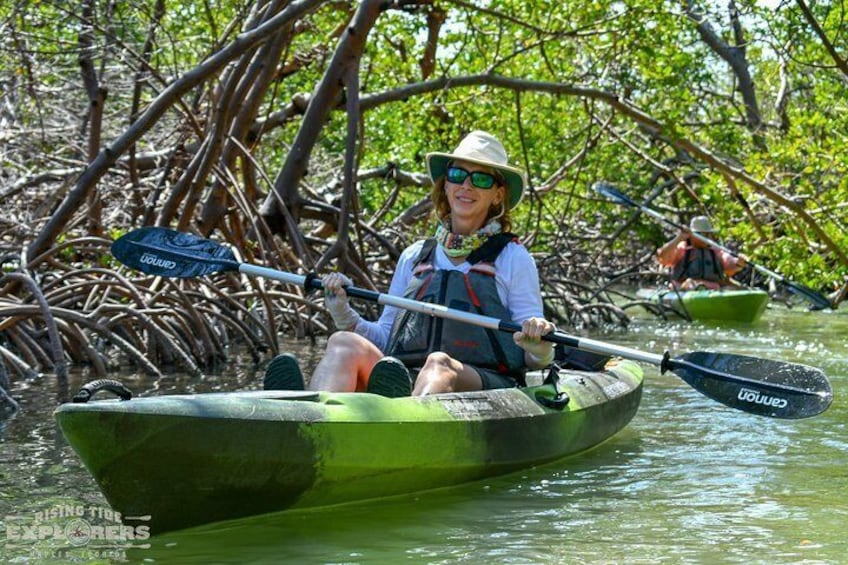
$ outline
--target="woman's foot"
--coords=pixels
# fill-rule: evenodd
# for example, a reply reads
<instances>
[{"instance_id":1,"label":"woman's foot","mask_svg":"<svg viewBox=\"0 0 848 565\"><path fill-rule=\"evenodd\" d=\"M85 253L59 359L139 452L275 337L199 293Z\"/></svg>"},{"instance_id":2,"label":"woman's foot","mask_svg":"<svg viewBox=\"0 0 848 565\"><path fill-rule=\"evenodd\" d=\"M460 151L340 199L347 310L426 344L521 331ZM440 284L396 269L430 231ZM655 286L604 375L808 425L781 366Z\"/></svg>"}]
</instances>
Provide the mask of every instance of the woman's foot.
<instances>
[{"instance_id":1,"label":"woman's foot","mask_svg":"<svg viewBox=\"0 0 848 565\"><path fill-rule=\"evenodd\" d=\"M273 358L266 369L263 384L263 390L303 390L305 389L303 376L295 356L289 353L284 353Z\"/></svg>"},{"instance_id":2,"label":"woman's foot","mask_svg":"<svg viewBox=\"0 0 848 565\"><path fill-rule=\"evenodd\" d=\"M367 388L367 392L393 398L406 396L410 396L412 391L412 383L409 372L405 365L397 359L392 357L384 357L375 364L370 374Z\"/></svg>"}]
</instances>

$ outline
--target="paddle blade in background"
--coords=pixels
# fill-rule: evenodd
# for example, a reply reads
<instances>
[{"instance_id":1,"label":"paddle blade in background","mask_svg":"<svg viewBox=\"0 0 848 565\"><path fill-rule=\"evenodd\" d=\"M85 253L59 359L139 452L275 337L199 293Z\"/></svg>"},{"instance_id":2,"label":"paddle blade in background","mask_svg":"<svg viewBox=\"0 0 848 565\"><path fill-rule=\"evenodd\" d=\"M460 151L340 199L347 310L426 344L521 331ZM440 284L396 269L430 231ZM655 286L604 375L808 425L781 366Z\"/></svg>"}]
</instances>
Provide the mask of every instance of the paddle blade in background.
<instances>
[{"instance_id":1,"label":"paddle blade in background","mask_svg":"<svg viewBox=\"0 0 848 565\"><path fill-rule=\"evenodd\" d=\"M788 419L799 419L814 416L826 410L832 402L832 390L829 381L820 369L804 365L725 353L693 352L673 360L673 371L691 386L707 396L728 406L751 413L769 417Z\"/></svg>"},{"instance_id":2,"label":"paddle blade in background","mask_svg":"<svg viewBox=\"0 0 848 565\"><path fill-rule=\"evenodd\" d=\"M784 279L782 282L784 283L789 291L807 300L811 303L809 310L816 311L826 309L835 309L833 303L826 297L820 293L804 286Z\"/></svg>"},{"instance_id":3,"label":"paddle blade in background","mask_svg":"<svg viewBox=\"0 0 848 565\"><path fill-rule=\"evenodd\" d=\"M144 227L129 232L115 241L111 247L111 252L121 263L150 275L169 277L186 278L196 277L223 271L238 270L239 266L231 249L212 241L187 233L160 227Z\"/></svg>"},{"instance_id":4,"label":"paddle blade in background","mask_svg":"<svg viewBox=\"0 0 848 565\"><path fill-rule=\"evenodd\" d=\"M608 182L597 182L593 185L593 189L600 194L610 199L619 204L638 208L641 206Z\"/></svg>"}]
</instances>

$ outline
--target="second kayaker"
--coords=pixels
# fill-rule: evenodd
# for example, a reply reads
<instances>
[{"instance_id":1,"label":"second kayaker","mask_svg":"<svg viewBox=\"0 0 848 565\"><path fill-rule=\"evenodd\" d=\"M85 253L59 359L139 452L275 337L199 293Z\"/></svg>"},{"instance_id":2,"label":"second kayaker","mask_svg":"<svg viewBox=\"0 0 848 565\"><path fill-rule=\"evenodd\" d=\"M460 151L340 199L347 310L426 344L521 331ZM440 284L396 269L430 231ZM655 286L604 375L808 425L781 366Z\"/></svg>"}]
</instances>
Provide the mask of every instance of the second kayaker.
<instances>
[{"instance_id":1,"label":"second kayaker","mask_svg":"<svg viewBox=\"0 0 848 565\"><path fill-rule=\"evenodd\" d=\"M525 172L509 164L506 150L499 140L485 131L471 131L452 153L429 153L426 157L437 223L434 237L414 243L401 254L388 293L518 323L523 330L512 335L464 323L385 306L377 322L363 319L350 305L344 288L353 282L340 272L322 277L328 309L338 330L329 337L325 353L308 383L311 390L338 391L367 391L391 397L513 387L524 383L525 369L546 367L554 358L553 344L539 338L556 329L553 323L544 319L538 273L534 258L511 232L511 211L521 201L526 183ZM273 358L265 374L265 389L303 389L305 383L296 359L288 353Z\"/></svg>"},{"instance_id":2,"label":"second kayaker","mask_svg":"<svg viewBox=\"0 0 848 565\"><path fill-rule=\"evenodd\" d=\"M691 219L689 230L681 230L677 236L658 250L657 255L659 263L672 269L670 275L672 285L682 290L692 290L701 288L715 291L723 286L732 285L731 277L743 269L746 264L744 256L735 256L698 238L699 233L709 239L713 237L715 230L707 216L696 216Z\"/></svg>"}]
</instances>

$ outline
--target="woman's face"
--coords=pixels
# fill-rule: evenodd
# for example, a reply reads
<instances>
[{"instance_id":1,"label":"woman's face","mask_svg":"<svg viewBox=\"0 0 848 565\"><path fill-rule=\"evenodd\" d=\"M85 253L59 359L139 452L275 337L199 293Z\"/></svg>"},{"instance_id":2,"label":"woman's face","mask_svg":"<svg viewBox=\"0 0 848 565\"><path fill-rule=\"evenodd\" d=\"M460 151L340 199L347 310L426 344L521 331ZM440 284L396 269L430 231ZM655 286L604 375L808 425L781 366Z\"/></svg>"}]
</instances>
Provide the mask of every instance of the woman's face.
<instances>
[{"instance_id":1,"label":"woman's face","mask_svg":"<svg viewBox=\"0 0 848 565\"><path fill-rule=\"evenodd\" d=\"M468 234L475 232L484 226L490 209L500 207L505 197L505 187L497 182L489 189L475 187L472 183L472 175L470 174L460 183L452 182L449 174L445 181L445 190L451 211L451 224L453 232ZM480 165L459 160L455 160L450 167L463 169L469 173L480 172L492 174L494 169Z\"/></svg>"}]
</instances>

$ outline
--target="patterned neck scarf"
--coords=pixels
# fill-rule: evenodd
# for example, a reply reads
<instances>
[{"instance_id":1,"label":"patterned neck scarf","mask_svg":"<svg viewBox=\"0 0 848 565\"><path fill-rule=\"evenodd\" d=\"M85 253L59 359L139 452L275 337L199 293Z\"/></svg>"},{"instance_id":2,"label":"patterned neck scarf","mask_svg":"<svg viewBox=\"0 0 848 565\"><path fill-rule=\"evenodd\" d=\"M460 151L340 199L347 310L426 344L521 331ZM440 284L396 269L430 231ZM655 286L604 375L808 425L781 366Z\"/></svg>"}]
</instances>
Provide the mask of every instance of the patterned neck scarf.
<instances>
[{"instance_id":1,"label":"patterned neck scarf","mask_svg":"<svg viewBox=\"0 0 848 565\"><path fill-rule=\"evenodd\" d=\"M437 241L443 248L446 254L451 257L463 257L468 255L488 240L488 238L501 232L502 228L500 223L496 220L492 220L482 228L476 232L468 235L453 233L451 231L450 216L438 225L435 236Z\"/></svg>"}]
</instances>

